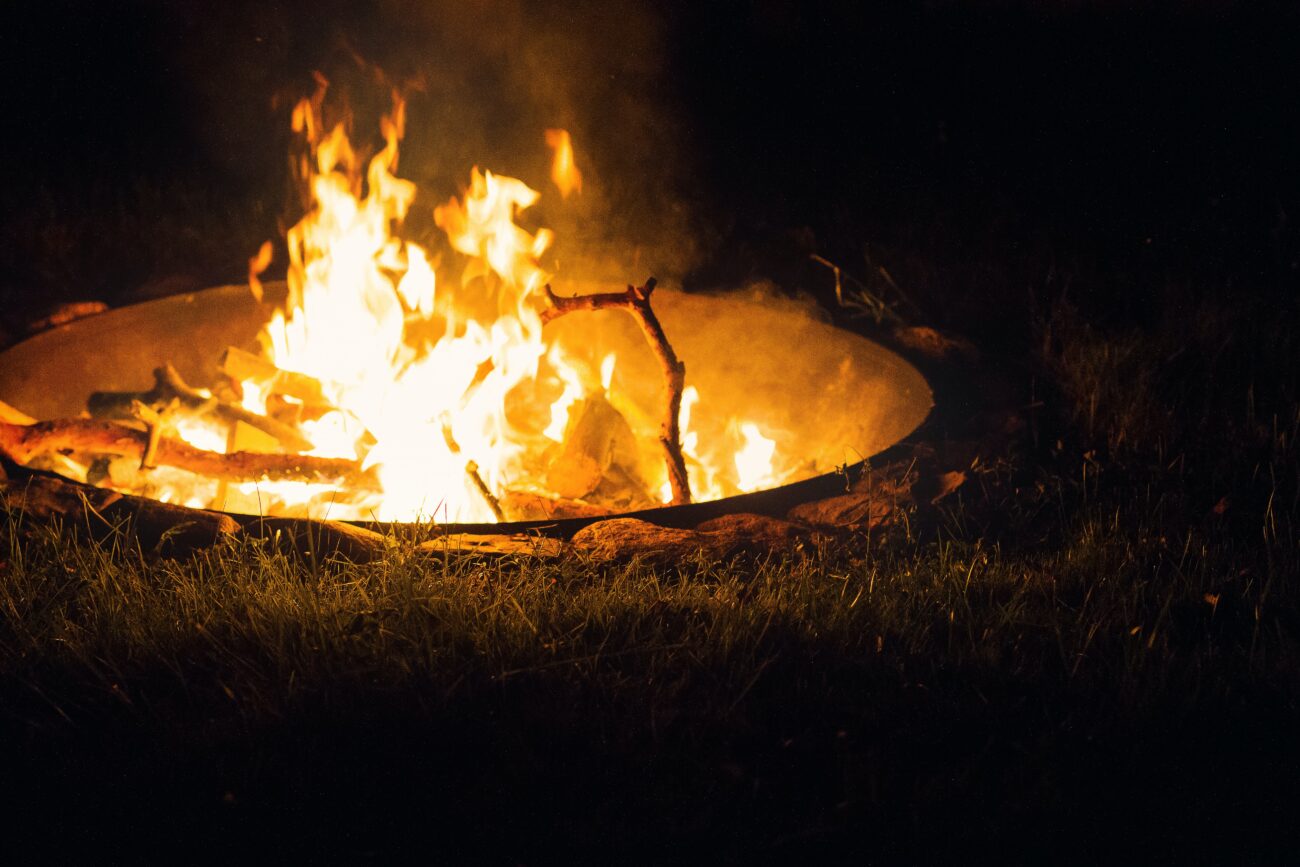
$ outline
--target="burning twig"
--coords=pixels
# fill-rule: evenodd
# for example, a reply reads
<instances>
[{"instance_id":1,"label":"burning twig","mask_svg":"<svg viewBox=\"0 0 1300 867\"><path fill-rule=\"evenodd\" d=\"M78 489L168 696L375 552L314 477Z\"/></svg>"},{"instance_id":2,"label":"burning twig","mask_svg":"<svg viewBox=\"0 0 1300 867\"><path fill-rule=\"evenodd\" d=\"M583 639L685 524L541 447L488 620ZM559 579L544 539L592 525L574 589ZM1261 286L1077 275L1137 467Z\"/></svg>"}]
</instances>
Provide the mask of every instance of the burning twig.
<instances>
[{"instance_id":1,"label":"burning twig","mask_svg":"<svg viewBox=\"0 0 1300 867\"><path fill-rule=\"evenodd\" d=\"M361 471L354 460L240 451L226 454L199 449L180 440L159 436L153 457L157 465L173 467L217 479L242 482L271 481L294 481L343 486L370 492L380 490L377 481L371 474ZM120 424L94 419L64 419L24 425L0 422L0 451L17 463L25 464L44 452L79 451L143 459L149 447L150 433Z\"/></svg>"},{"instance_id":2,"label":"burning twig","mask_svg":"<svg viewBox=\"0 0 1300 867\"><path fill-rule=\"evenodd\" d=\"M138 400L132 401L131 412L137 419L146 425L147 439L145 448L140 460L140 469L152 469L157 467L157 454L164 432L170 425L169 416L179 407L179 399L173 398L170 404L160 412Z\"/></svg>"},{"instance_id":3,"label":"burning twig","mask_svg":"<svg viewBox=\"0 0 1300 867\"><path fill-rule=\"evenodd\" d=\"M168 363L154 371L159 386L169 389L195 408L207 408L229 421L244 423L276 438L289 450L297 452L310 451L315 445L289 425L253 412L241 406L222 400L209 392L195 389L188 385L172 365Z\"/></svg>"},{"instance_id":4,"label":"burning twig","mask_svg":"<svg viewBox=\"0 0 1300 867\"><path fill-rule=\"evenodd\" d=\"M465 465L465 473L480 493L498 522L505 522L506 518L499 501L487 485L480 474L478 464L470 458ZM461 449L452 432L450 420L444 417L442 421L442 430L445 441L450 451L454 454L461 454Z\"/></svg>"},{"instance_id":5,"label":"burning twig","mask_svg":"<svg viewBox=\"0 0 1300 867\"><path fill-rule=\"evenodd\" d=\"M288 450L298 452L310 451L315 445L291 426L217 397L210 392L189 386L171 364L167 364L154 370L155 387L147 392L96 392L89 397L88 406L92 416L98 418L115 419L134 418L141 420L136 403L155 408L177 399L190 410L200 414L211 412L229 423L242 422L275 438Z\"/></svg>"},{"instance_id":6,"label":"burning twig","mask_svg":"<svg viewBox=\"0 0 1300 867\"><path fill-rule=\"evenodd\" d=\"M635 317L644 331L653 351L663 367L666 386L666 407L659 440L664 452L673 505L691 503L691 493L680 442L680 415L685 376L685 366L676 355L650 305L650 297L657 282L652 276L643 287L628 286L626 292L564 297L555 296L548 284L544 289L551 306L540 313L543 324L566 314L577 311L607 309L624 309Z\"/></svg>"}]
</instances>

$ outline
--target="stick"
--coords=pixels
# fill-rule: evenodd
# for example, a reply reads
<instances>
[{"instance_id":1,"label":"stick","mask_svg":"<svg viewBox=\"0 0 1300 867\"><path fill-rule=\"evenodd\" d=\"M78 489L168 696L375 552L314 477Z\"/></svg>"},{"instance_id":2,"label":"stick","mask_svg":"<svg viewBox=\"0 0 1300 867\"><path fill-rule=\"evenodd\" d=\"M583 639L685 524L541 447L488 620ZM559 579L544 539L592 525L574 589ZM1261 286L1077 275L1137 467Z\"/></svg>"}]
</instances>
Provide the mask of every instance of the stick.
<instances>
[{"instance_id":1,"label":"stick","mask_svg":"<svg viewBox=\"0 0 1300 867\"><path fill-rule=\"evenodd\" d=\"M548 284L544 290L551 305L540 314L543 325L570 312L606 309L623 309L637 319L663 369L666 387L666 403L659 441L664 452L673 506L691 503L690 487L680 443L680 414L686 367L676 355L650 305L650 297L657 282L652 276L643 287L628 286L625 292L565 297L556 296Z\"/></svg>"},{"instance_id":2,"label":"stick","mask_svg":"<svg viewBox=\"0 0 1300 867\"><path fill-rule=\"evenodd\" d=\"M179 405L179 399L173 398L170 404L160 412L138 400L132 401L132 414L140 421L146 425L147 439L145 448L140 460L140 469L154 469L157 465L156 455L165 429L171 427L170 417Z\"/></svg>"},{"instance_id":3,"label":"stick","mask_svg":"<svg viewBox=\"0 0 1300 867\"><path fill-rule=\"evenodd\" d=\"M315 445L288 424L252 412L241 406L220 399L210 393L206 394L189 386L169 362L154 371L159 386L170 390L187 401L194 408L208 408L230 421L241 421L276 438L288 449L298 452L310 451Z\"/></svg>"},{"instance_id":4,"label":"stick","mask_svg":"<svg viewBox=\"0 0 1300 867\"><path fill-rule=\"evenodd\" d=\"M479 492L496 518L497 522L505 522L506 518L499 501L482 478L477 463L470 458L465 465L465 473ZM453 436L449 419L445 417L442 420L442 430L445 441L450 451L457 455L461 454L460 446Z\"/></svg>"},{"instance_id":5,"label":"stick","mask_svg":"<svg viewBox=\"0 0 1300 867\"><path fill-rule=\"evenodd\" d=\"M178 398L189 409L197 414L214 413L226 423L242 422L275 438L289 451L301 452L310 451L315 445L292 426L249 410L239 405L220 398L205 390L193 388L186 383L172 365L167 364L154 370L155 386L148 392L94 392L89 396L87 407L92 417L113 420L139 418L135 403L157 406Z\"/></svg>"},{"instance_id":6,"label":"stick","mask_svg":"<svg viewBox=\"0 0 1300 867\"><path fill-rule=\"evenodd\" d=\"M241 451L225 454L203 450L176 439L160 437L153 456L157 464L229 481L293 481L344 486L367 491L379 491L379 485L373 475L361 471L355 461L344 459ZM0 422L0 451L19 464L25 464L40 453L67 450L126 456L139 460L143 458L149 445L149 433L120 424L94 419L65 419L22 425Z\"/></svg>"}]
</instances>

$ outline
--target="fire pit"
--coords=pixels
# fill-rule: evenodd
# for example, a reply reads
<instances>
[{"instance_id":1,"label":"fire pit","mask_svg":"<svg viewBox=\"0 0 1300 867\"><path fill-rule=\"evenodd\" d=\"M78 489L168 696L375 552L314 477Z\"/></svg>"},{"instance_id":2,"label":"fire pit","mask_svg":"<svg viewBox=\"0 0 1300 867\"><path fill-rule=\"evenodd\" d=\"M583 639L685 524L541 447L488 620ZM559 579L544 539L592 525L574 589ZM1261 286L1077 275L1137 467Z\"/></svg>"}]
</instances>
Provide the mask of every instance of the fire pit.
<instances>
[{"instance_id":1,"label":"fire pit","mask_svg":"<svg viewBox=\"0 0 1300 867\"><path fill-rule=\"evenodd\" d=\"M792 467L773 486L716 500L630 512L663 524L688 524L729 512L782 510L793 502L836 493L845 487L841 473L905 438L925 419L932 405L930 388L915 368L885 347L822 322L805 306L756 294L701 296L659 289L654 296L657 314L688 372L688 382L709 399L717 418L752 418L775 444L774 457ZM184 380L197 386L210 386L228 347L253 349L258 333L285 291L283 284L267 284L264 302L255 302L245 285L225 286L123 308L54 328L0 353L0 400L39 418L72 418L84 413L93 395L147 392L161 359L168 359ZM601 359L616 351L629 400L652 415L662 387L657 365L635 322L620 311L608 310L557 319L547 327L556 344L573 353ZM591 515L497 523L447 522L450 531L507 533L530 527L555 526L571 530L599 516ZM257 512L253 509L226 507L233 513Z\"/></svg>"},{"instance_id":2,"label":"fire pit","mask_svg":"<svg viewBox=\"0 0 1300 867\"><path fill-rule=\"evenodd\" d=\"M147 303L58 327L0 355L0 400L18 409L0 424L0 451L16 462L115 491L179 505L245 515L375 522L434 522L443 527L514 529L653 511L661 522L689 522L727 511L761 510L764 491L805 483L782 498L832 492L830 475L896 443L919 425L931 407L931 392L917 371L884 348L828 326L806 308L768 295L708 297L655 289L654 280L618 291L565 279L543 260L555 237L544 227L526 228L520 216L542 196L522 181L474 168L468 188L431 210L440 234L418 243L403 235L404 220L417 203L417 187L395 174L406 109L398 94L382 124L383 145L367 159L348 141L345 122L326 125L324 78L317 93L294 109L293 126L305 145L296 164L307 212L286 234L287 280L265 285L260 277L277 255L270 241L249 261L249 283ZM570 137L562 129L545 136L554 153L551 180L564 200L582 190Z\"/></svg>"}]
</instances>

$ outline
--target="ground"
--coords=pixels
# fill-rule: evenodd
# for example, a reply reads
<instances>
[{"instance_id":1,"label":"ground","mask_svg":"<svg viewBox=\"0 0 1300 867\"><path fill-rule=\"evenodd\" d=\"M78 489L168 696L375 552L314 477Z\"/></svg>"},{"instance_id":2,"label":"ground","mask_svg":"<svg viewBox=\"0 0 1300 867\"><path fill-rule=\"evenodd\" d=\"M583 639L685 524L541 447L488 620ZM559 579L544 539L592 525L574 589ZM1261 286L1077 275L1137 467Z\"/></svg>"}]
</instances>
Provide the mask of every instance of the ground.
<instances>
[{"instance_id":1,"label":"ground","mask_svg":"<svg viewBox=\"0 0 1300 867\"><path fill-rule=\"evenodd\" d=\"M990 158L951 124L952 152L872 152L899 172L818 177L816 189L753 185L757 132L734 118L697 123L698 137L735 136L711 158L754 153L711 180L709 207L736 214L704 235L715 251L677 276L693 291L765 278L784 292L812 294L841 325L886 340L915 325L970 342L952 361L928 368L942 410L917 438L967 475L965 484L937 504L912 507L889 526L839 536L781 556L600 563L584 557L422 560L398 539L390 555L369 565L301 560L249 540L175 559L116 540L91 545L53 527L0 519L0 769L11 797L1 819L7 846L49 861L186 859L547 861L921 861L1289 863L1300 846L1293 818L1300 803L1300 477L1296 275L1300 238L1290 217L1293 104L1246 145L1182 135L1194 111L1154 126L1141 95L1104 133L1139 131L1119 175L1088 144L1062 152L1076 108L1055 108L1059 139L994 138L1021 156ZM247 256L274 230L279 197L166 167L113 174L89 188L49 174L5 187L0 327L14 340L47 304L93 297L115 304L158 293L240 280ZM1202 75L1171 52L1159 66L1156 105L1201 106L1161 76ZM844 36L820 62L840 73L874 50L913 52ZM1146 55L1137 50L1102 70L1126 89ZM815 112L823 132L850 103L848 83ZM1208 70L1229 70L1240 51L1197 52ZM1294 85L1292 78L1262 76L1261 105ZM1213 23L1178 37L1195 46L1218 46ZM1058 155L1072 167L1059 186L1017 187L1052 176ZM1076 96L1092 75L1061 73L1057 86ZM1271 70L1266 39L1244 68ZM952 27L942 50L976 53ZM792 100L799 80L750 104ZM691 55L727 68L742 52ZM839 302L829 269L809 253L844 269ZM953 180L967 162L996 176ZM805 132L783 132L776 143L797 149ZM818 139L819 157L834 161L841 150ZM980 77L955 104L1002 77ZM1089 50L1065 57L1092 71Z\"/></svg>"}]
</instances>

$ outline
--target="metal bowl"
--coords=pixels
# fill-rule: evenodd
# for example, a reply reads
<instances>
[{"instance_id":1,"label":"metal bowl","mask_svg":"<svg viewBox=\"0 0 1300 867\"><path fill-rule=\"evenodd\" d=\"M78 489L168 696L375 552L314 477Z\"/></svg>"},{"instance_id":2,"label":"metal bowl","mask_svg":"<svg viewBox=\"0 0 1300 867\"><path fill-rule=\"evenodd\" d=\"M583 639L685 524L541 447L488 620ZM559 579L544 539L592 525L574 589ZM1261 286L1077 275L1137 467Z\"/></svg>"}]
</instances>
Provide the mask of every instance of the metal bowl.
<instances>
[{"instance_id":1,"label":"metal bowl","mask_svg":"<svg viewBox=\"0 0 1300 867\"><path fill-rule=\"evenodd\" d=\"M767 429L781 430L781 440L798 444L802 478L778 488L686 506L667 507L629 514L669 526L689 526L719 515L740 512L783 513L791 504L844 491L845 475L911 434L928 416L934 402L927 382L913 366L881 345L828 324L807 306L761 294L697 295L660 288L654 295L654 308L687 371L687 383L696 386L713 411L732 417L761 419ZM147 390L153 383L153 368L168 360L195 385L212 382L220 355L228 345L255 348L257 334L284 293L283 284L268 284L266 302L256 303L245 285L223 286L121 308L48 330L0 353L0 399L39 419L79 416L91 392ZM632 400L650 408L658 405L662 375L635 322L621 311L605 310L559 318L546 327L568 352L598 359L617 347L620 382ZM596 519L566 519L557 521L445 525L447 531L506 533L539 528L566 534ZM574 293L575 287L556 286L557 294Z\"/></svg>"}]
</instances>

